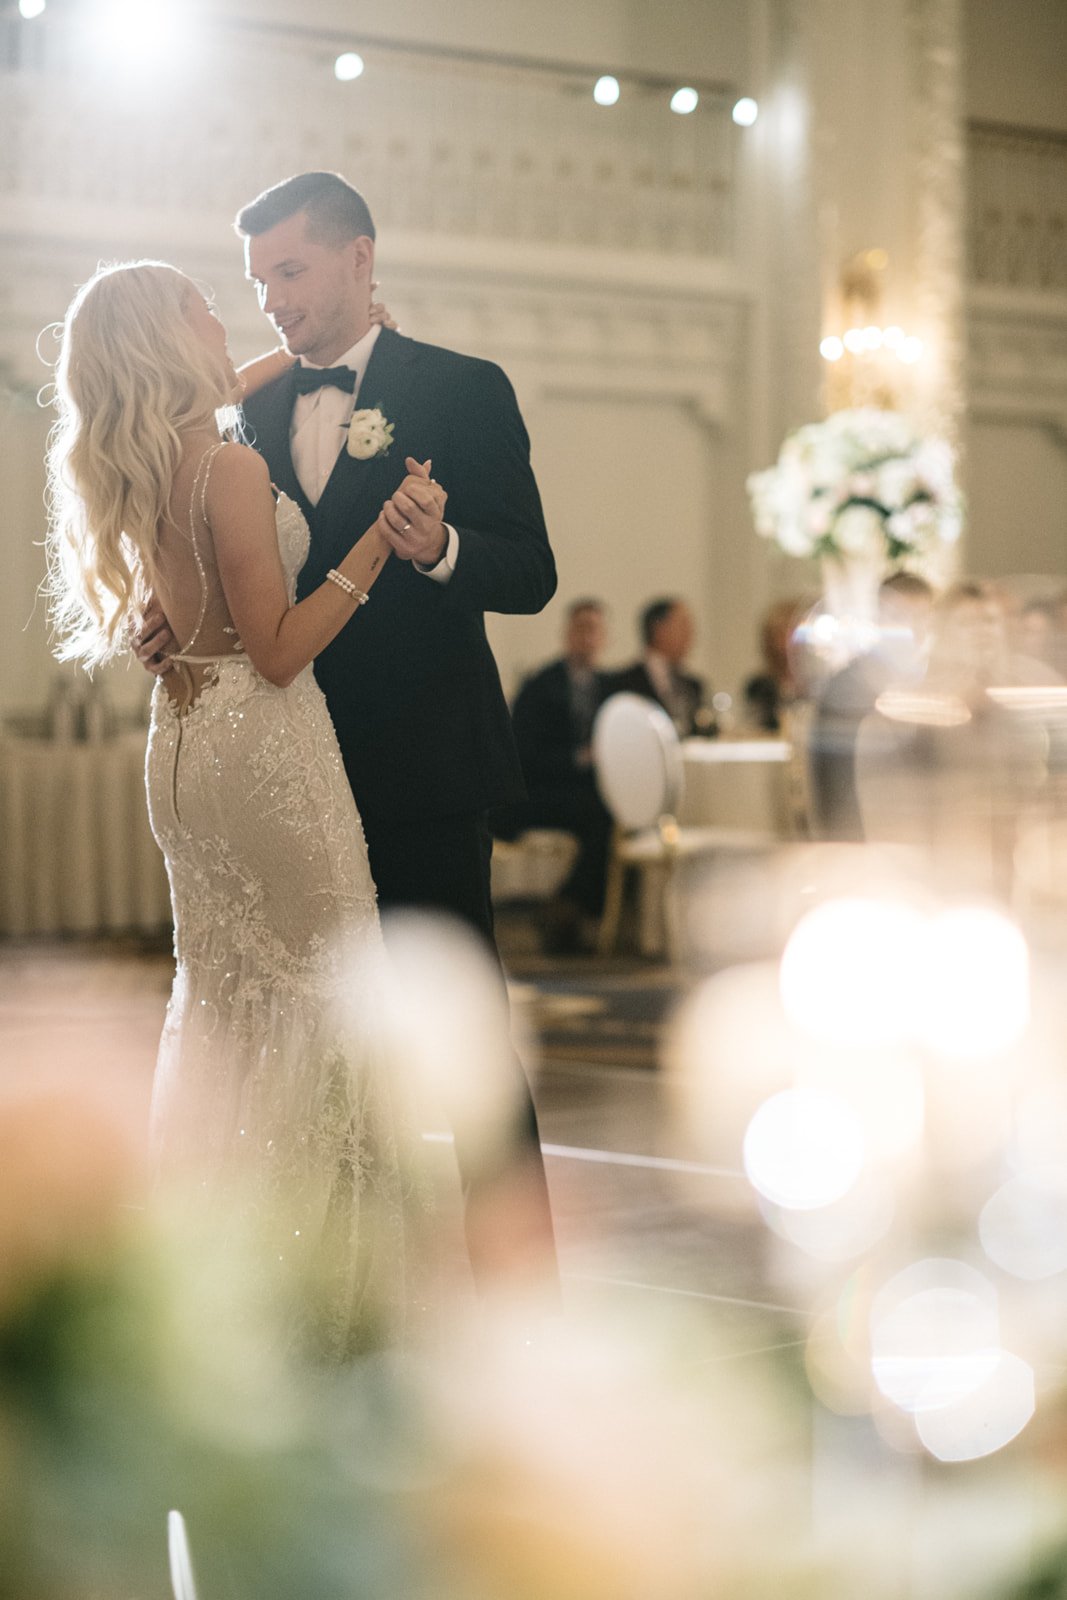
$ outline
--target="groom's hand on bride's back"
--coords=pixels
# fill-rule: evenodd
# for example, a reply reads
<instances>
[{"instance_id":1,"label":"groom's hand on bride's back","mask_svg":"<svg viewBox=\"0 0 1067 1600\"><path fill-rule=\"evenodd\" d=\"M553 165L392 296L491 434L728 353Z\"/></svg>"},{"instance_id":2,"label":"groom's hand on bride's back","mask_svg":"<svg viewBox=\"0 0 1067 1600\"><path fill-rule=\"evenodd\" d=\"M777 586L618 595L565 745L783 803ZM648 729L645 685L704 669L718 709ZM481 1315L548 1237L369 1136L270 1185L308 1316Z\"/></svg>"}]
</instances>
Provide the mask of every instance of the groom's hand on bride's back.
<instances>
[{"instance_id":1,"label":"groom's hand on bride's back","mask_svg":"<svg viewBox=\"0 0 1067 1600\"><path fill-rule=\"evenodd\" d=\"M171 657L180 647L158 602L151 598L131 627L131 646L138 661L147 671L158 677L172 670L173 664Z\"/></svg>"},{"instance_id":2,"label":"groom's hand on bride's back","mask_svg":"<svg viewBox=\"0 0 1067 1600\"><path fill-rule=\"evenodd\" d=\"M408 456L406 463L408 474L394 494L385 502L379 520L380 531L400 559L413 561L420 566L433 566L441 559L447 547L448 535L442 519L448 495L430 476L431 460L421 463Z\"/></svg>"}]
</instances>

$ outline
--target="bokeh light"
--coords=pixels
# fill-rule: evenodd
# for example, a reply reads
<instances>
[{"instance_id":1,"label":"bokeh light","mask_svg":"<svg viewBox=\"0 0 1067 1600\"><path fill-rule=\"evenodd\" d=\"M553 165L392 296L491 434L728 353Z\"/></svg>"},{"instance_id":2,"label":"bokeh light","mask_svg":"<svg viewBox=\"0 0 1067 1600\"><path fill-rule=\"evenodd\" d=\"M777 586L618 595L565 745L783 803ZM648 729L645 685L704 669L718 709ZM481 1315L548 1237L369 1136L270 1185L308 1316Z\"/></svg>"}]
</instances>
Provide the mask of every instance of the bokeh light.
<instances>
[{"instance_id":1,"label":"bokeh light","mask_svg":"<svg viewBox=\"0 0 1067 1600\"><path fill-rule=\"evenodd\" d=\"M1015 1109L1014 1145L1019 1168L1024 1171L1049 1165L1067 1166L1067 1084L1055 1077L1049 1081L1033 1084L1020 1096ZM1053 1069L1058 1073L1059 1039L1054 1046L1056 1059Z\"/></svg>"},{"instance_id":2,"label":"bokeh light","mask_svg":"<svg viewBox=\"0 0 1067 1600\"><path fill-rule=\"evenodd\" d=\"M173 0L157 0L151 5L139 0L101 0L87 15L95 52L109 65L116 64L123 68L147 70L164 64L171 65L182 52L182 45L188 41L182 26L183 19Z\"/></svg>"},{"instance_id":3,"label":"bokeh light","mask_svg":"<svg viewBox=\"0 0 1067 1600\"><path fill-rule=\"evenodd\" d=\"M739 126L748 127L754 125L758 117L758 104L754 98L746 96L740 98L735 104L731 112L733 122Z\"/></svg>"},{"instance_id":4,"label":"bokeh light","mask_svg":"<svg viewBox=\"0 0 1067 1600\"><path fill-rule=\"evenodd\" d=\"M856 897L827 901L804 916L794 929L783 954L780 978L782 999L787 1016L797 1026L814 1037L856 1045L890 1043L907 1037L912 1027L911 1001L915 992L913 965L925 922L919 910L904 903Z\"/></svg>"},{"instance_id":5,"label":"bokeh light","mask_svg":"<svg viewBox=\"0 0 1067 1600\"><path fill-rule=\"evenodd\" d=\"M900 1409L912 1413L949 1405L981 1386L993 1374L1001 1355L997 1295L991 1283L968 1264L954 1260L924 1260L904 1270L878 1292L870 1313L871 1367L878 1389Z\"/></svg>"},{"instance_id":6,"label":"bokeh light","mask_svg":"<svg viewBox=\"0 0 1067 1600\"><path fill-rule=\"evenodd\" d=\"M621 91L619 81L613 75L602 75L597 81L593 90L593 97L596 104L603 107L609 107L615 105L619 100Z\"/></svg>"},{"instance_id":7,"label":"bokeh light","mask_svg":"<svg viewBox=\"0 0 1067 1600\"><path fill-rule=\"evenodd\" d=\"M979 905L944 910L932 919L927 930L922 968L925 975L921 1005L920 1033L929 1047L950 1058L972 1059L995 1055L1017 1042L1026 1029L1030 1014L1029 960L1026 942L1018 927L999 911Z\"/></svg>"},{"instance_id":8,"label":"bokeh light","mask_svg":"<svg viewBox=\"0 0 1067 1600\"><path fill-rule=\"evenodd\" d=\"M693 87L681 87L675 91L671 98L670 109L677 114L686 115L695 111L699 103L699 94Z\"/></svg>"},{"instance_id":9,"label":"bokeh light","mask_svg":"<svg viewBox=\"0 0 1067 1600\"><path fill-rule=\"evenodd\" d=\"M1015 1277L1028 1281L1044 1279L1067 1270L1067 1167L1053 1166L1013 1178L1004 1184L983 1207L979 1220L979 1232L983 1247L990 1260Z\"/></svg>"},{"instance_id":10,"label":"bokeh light","mask_svg":"<svg viewBox=\"0 0 1067 1600\"><path fill-rule=\"evenodd\" d=\"M383 960L381 951L353 950L350 959L352 978L349 989L354 1034L368 1036L367 1008L360 1000L373 988L382 1017L380 1047L409 1082L410 1093L433 1114L433 1123L462 1127L491 1152L512 1138L515 1084L511 1075L499 1069L513 1052L512 1031L505 990L482 945L458 921L395 911L387 918L388 958Z\"/></svg>"},{"instance_id":11,"label":"bokeh light","mask_svg":"<svg viewBox=\"0 0 1067 1600\"><path fill-rule=\"evenodd\" d=\"M816 1261L830 1264L848 1262L870 1250L887 1234L894 1220L895 1208L892 1188L884 1178L864 1171L859 1180L835 1203L816 1208L801 1209L765 1204L761 1207L765 1219L774 1232Z\"/></svg>"},{"instance_id":12,"label":"bokeh light","mask_svg":"<svg viewBox=\"0 0 1067 1600\"><path fill-rule=\"evenodd\" d=\"M338 55L334 64L334 75L340 81L354 81L364 74L365 66L363 58L357 52L349 51Z\"/></svg>"},{"instance_id":13,"label":"bokeh light","mask_svg":"<svg viewBox=\"0 0 1067 1600\"><path fill-rule=\"evenodd\" d=\"M744 1169L752 1185L765 1199L785 1208L803 1210L829 1206L848 1192L858 1179L866 1153L862 1126L854 1111L841 1096L817 1089L802 1088L780 1092L762 1105L750 1122L743 1141Z\"/></svg>"},{"instance_id":14,"label":"bokeh light","mask_svg":"<svg viewBox=\"0 0 1067 1600\"><path fill-rule=\"evenodd\" d=\"M950 1404L939 1408L920 1410L915 1418L916 1430L925 1448L940 1461L949 1462L976 1460L1000 1450L1018 1435L1033 1416L1036 1402L1034 1372L1027 1362L1010 1352L1001 1350L992 1368L979 1385Z\"/></svg>"},{"instance_id":15,"label":"bokeh light","mask_svg":"<svg viewBox=\"0 0 1067 1600\"><path fill-rule=\"evenodd\" d=\"M790 1051L794 1036L782 1013L774 963L751 963L727 969L698 986L679 1010L672 1026L667 1058L677 1102L676 1123L689 1148L700 1160L736 1170L740 1179L740 1148L744 1130L761 1104L771 1096L792 1086Z\"/></svg>"}]
</instances>

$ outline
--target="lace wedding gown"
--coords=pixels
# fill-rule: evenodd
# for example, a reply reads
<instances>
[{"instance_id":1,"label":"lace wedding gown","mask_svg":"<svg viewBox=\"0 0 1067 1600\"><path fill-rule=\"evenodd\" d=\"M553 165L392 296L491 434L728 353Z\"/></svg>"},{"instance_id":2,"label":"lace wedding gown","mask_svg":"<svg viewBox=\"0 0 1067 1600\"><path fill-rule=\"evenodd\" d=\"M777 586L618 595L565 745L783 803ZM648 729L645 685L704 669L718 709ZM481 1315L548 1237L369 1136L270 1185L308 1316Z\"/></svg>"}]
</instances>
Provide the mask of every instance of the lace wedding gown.
<instances>
[{"instance_id":1,"label":"lace wedding gown","mask_svg":"<svg viewBox=\"0 0 1067 1600\"><path fill-rule=\"evenodd\" d=\"M201 593L199 621L182 658L204 675L199 695L181 712L160 680L154 688L147 758L147 788L152 829L166 859L174 913L176 972L159 1051L150 1119L156 1172L190 1178L224 1199L223 1221L253 1217L270 1250L296 1269L293 1281L314 1284L313 1302L298 1313L299 1335L321 1353L339 1356L359 1347L371 1329L394 1324L410 1305L411 1136L381 1031L381 937L364 836L325 702L309 666L286 688L263 679L221 620L227 614L203 508L214 448L201 461L190 507L189 536ZM298 506L283 495L276 504L277 537L291 604L309 545L308 526ZM191 654L212 635L225 637L228 654Z\"/></svg>"}]
</instances>

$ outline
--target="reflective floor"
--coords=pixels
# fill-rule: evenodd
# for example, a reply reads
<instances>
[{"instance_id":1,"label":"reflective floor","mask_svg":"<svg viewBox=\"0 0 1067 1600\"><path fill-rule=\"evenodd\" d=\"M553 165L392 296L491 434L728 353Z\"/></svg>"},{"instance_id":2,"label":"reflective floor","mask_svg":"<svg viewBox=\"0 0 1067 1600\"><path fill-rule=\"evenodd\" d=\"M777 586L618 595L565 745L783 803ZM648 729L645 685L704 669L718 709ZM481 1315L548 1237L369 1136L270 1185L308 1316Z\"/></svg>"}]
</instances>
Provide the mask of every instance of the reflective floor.
<instances>
[{"instance_id":1,"label":"reflective floor","mask_svg":"<svg viewBox=\"0 0 1067 1600\"><path fill-rule=\"evenodd\" d=\"M804 1469L789 1480L790 1514L823 1538L881 1549L882 1570L863 1592L888 1597L1011 1593L1006 1576L1025 1571L1043 1497L1026 1456L1003 1453L952 1478L911 1452L893 1453L866 1418L838 1416L813 1404L801 1377L815 1319L799 1283L791 1290L780 1247L763 1223L740 1168L697 1161L686 1137L679 1080L660 1050L672 1012L687 987L678 973L638 962L549 964L521 945L509 954L512 1000L534 1080L564 1281L565 1309L592 1325L638 1328L673 1308L685 1318L684 1363L713 1370L725 1401L769 1360L791 1385L787 1404L802 1421ZM133 1132L146 1125L154 1057L173 967L166 947L108 942L9 946L0 949L0 1091L70 1073L117 1088ZM436 1177L440 1250L463 1293L470 1293L460 1223L459 1194L449 1137L439 1124L426 1126L425 1137ZM909 1554L902 1568L896 1558L905 1529ZM990 1592L988 1573L1000 1571L1006 1580ZM830 1586L827 1595L859 1592Z\"/></svg>"}]
</instances>

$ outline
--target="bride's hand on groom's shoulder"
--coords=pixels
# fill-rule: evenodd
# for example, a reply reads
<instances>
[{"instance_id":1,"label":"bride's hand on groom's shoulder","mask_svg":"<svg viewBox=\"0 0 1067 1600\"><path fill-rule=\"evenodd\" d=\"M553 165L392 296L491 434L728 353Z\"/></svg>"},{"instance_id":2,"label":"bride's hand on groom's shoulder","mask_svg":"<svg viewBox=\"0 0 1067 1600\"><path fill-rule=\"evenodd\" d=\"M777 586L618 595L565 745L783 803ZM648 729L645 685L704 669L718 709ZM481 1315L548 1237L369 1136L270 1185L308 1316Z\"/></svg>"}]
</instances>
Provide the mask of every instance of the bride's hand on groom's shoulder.
<instances>
[{"instance_id":1,"label":"bride's hand on groom's shoulder","mask_svg":"<svg viewBox=\"0 0 1067 1600\"><path fill-rule=\"evenodd\" d=\"M430 475L432 462L421 463L408 456L406 463L408 474L390 499L385 502L379 521L381 531L395 553L403 560L412 560L421 566L436 565L447 547L448 535L442 521L448 494Z\"/></svg>"},{"instance_id":2,"label":"bride's hand on groom's shoulder","mask_svg":"<svg viewBox=\"0 0 1067 1600\"><path fill-rule=\"evenodd\" d=\"M372 325L379 325L394 331L399 331L398 325L384 302L373 298L370 307L369 317ZM381 286L376 279L371 285L372 295Z\"/></svg>"}]
</instances>

